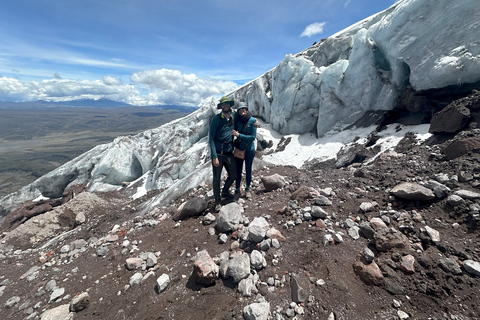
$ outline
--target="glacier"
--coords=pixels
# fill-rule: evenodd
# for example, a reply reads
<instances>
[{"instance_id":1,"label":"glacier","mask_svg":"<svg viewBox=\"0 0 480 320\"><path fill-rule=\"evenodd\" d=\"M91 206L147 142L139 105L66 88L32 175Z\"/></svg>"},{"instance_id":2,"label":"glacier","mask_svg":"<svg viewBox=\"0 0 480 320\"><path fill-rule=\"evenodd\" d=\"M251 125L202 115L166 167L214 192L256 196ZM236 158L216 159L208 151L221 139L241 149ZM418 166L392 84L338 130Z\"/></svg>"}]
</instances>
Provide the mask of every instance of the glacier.
<instances>
[{"instance_id":1,"label":"glacier","mask_svg":"<svg viewBox=\"0 0 480 320\"><path fill-rule=\"evenodd\" d=\"M327 38L296 54L288 54L276 67L227 95L237 101L245 101L252 113L264 123L263 135L275 140L288 136L295 136L298 148L295 152L301 153L302 143L309 154L304 161L331 159L342 147L353 139L352 135L343 133L346 129L360 127L359 121L370 112L384 112L400 107L402 99L408 93L425 98L433 93L449 91L466 94L473 88L480 88L480 48L478 37L480 30L480 2L476 0L402 0L385 10L365 19ZM159 205L167 205L177 195L204 182L211 183L211 170L207 139L209 122L217 111L215 96L203 101L193 113L164 125L132 136L120 136L110 143L98 146L45 175L14 193L0 199L0 223L6 215L24 202L39 198L60 198L65 190L85 183L89 192L102 192L122 189L123 182L129 182L127 189L134 198L145 195L149 189L162 191L143 204L145 212ZM286 158L270 154L263 157L265 161L284 164ZM428 108L440 108L446 105L432 100L426 104ZM361 138L373 131L374 127L361 130ZM311 145L318 145L318 149L310 150ZM423 127L418 134L426 134Z\"/></svg>"}]
</instances>

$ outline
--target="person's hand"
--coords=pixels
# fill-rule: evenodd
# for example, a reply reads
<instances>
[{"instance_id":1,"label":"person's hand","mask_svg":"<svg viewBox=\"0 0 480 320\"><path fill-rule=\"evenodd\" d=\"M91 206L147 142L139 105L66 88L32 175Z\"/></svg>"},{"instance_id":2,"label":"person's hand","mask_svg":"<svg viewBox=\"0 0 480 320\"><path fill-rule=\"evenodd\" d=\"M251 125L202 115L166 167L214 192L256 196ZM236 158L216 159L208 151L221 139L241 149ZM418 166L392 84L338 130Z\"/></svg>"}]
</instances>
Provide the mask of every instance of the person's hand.
<instances>
[{"instance_id":1,"label":"person's hand","mask_svg":"<svg viewBox=\"0 0 480 320\"><path fill-rule=\"evenodd\" d=\"M219 165L219 161L218 158L215 158L211 161L213 161L213 165L216 167L220 166Z\"/></svg>"},{"instance_id":2,"label":"person's hand","mask_svg":"<svg viewBox=\"0 0 480 320\"><path fill-rule=\"evenodd\" d=\"M238 131L234 130L231 131L232 136L238 137L239 135Z\"/></svg>"},{"instance_id":3,"label":"person's hand","mask_svg":"<svg viewBox=\"0 0 480 320\"><path fill-rule=\"evenodd\" d=\"M261 126L257 120L256 120L254 124L255 127L260 128Z\"/></svg>"}]
</instances>

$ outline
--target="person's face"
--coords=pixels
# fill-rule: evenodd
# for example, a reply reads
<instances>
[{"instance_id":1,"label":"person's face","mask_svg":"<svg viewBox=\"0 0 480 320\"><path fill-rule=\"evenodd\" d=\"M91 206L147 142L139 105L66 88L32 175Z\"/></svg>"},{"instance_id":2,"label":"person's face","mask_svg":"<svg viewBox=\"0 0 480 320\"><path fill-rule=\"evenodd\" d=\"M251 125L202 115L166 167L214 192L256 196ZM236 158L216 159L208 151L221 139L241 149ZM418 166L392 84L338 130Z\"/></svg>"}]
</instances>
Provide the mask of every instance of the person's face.
<instances>
[{"instance_id":1,"label":"person's face","mask_svg":"<svg viewBox=\"0 0 480 320\"><path fill-rule=\"evenodd\" d=\"M247 109L245 108L241 108L243 109L238 110L239 115L241 116L245 116L247 113Z\"/></svg>"},{"instance_id":2,"label":"person's face","mask_svg":"<svg viewBox=\"0 0 480 320\"><path fill-rule=\"evenodd\" d=\"M226 113L230 113L231 110L230 103L226 102L228 103L223 103L221 104L222 112Z\"/></svg>"}]
</instances>

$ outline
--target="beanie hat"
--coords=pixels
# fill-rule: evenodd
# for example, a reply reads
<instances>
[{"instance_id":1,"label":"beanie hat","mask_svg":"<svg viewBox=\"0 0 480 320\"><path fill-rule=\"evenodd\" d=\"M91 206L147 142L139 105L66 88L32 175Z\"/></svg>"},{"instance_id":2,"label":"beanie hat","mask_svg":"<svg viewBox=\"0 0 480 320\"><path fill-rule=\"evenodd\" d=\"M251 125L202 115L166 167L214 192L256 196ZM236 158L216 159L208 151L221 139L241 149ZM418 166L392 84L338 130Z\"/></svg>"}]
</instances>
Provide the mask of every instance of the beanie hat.
<instances>
[{"instance_id":1,"label":"beanie hat","mask_svg":"<svg viewBox=\"0 0 480 320\"><path fill-rule=\"evenodd\" d=\"M238 106L237 111L241 109L247 109L248 112L248 108L246 103L244 102L240 102L239 104L239 108Z\"/></svg>"}]
</instances>

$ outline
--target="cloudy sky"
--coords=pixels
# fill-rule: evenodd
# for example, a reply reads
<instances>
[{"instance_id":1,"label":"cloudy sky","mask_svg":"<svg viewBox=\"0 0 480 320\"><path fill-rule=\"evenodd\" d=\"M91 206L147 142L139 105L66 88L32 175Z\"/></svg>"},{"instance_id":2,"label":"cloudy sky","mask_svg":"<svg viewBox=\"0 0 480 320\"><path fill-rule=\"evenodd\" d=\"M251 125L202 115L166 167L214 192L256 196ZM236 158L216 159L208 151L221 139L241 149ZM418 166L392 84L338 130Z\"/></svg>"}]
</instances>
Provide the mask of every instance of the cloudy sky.
<instances>
[{"instance_id":1,"label":"cloudy sky","mask_svg":"<svg viewBox=\"0 0 480 320\"><path fill-rule=\"evenodd\" d=\"M396 1L393 0L139 0L16 0L0 2L0 101L27 101L34 100L61 101L104 98L139 105L173 104L195 106L202 100L212 95L220 96L261 75L280 63L286 54L294 54L358 21L387 8Z\"/></svg>"}]
</instances>

